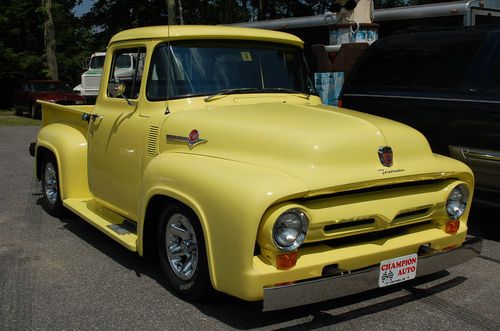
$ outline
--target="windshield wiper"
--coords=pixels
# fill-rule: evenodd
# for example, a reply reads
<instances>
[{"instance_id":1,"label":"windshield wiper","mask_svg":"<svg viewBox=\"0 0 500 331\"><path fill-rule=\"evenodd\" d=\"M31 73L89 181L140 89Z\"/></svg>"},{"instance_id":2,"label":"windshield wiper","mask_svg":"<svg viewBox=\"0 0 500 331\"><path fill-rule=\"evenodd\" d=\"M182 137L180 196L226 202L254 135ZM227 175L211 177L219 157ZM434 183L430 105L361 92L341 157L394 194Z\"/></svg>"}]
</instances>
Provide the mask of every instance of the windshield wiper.
<instances>
[{"instance_id":1,"label":"windshield wiper","mask_svg":"<svg viewBox=\"0 0 500 331\"><path fill-rule=\"evenodd\" d=\"M203 101L207 102L211 100L216 97L236 93L248 92L261 91L261 89L255 88L235 88L233 89L228 89L222 90L216 93L205 97Z\"/></svg>"},{"instance_id":2,"label":"windshield wiper","mask_svg":"<svg viewBox=\"0 0 500 331\"><path fill-rule=\"evenodd\" d=\"M291 89L285 88L263 88L265 89L261 89L261 91L268 92L278 92L283 93L300 94L304 96L308 101L310 98L310 93L308 93Z\"/></svg>"},{"instance_id":3,"label":"windshield wiper","mask_svg":"<svg viewBox=\"0 0 500 331\"><path fill-rule=\"evenodd\" d=\"M285 93L300 94L304 96L308 101L310 98L310 94L307 93L286 88L235 88L233 89L228 89L222 90L214 94L205 97L204 100L206 103L216 97L226 95L237 93L254 92L258 92L262 93L271 92Z\"/></svg>"}]
</instances>

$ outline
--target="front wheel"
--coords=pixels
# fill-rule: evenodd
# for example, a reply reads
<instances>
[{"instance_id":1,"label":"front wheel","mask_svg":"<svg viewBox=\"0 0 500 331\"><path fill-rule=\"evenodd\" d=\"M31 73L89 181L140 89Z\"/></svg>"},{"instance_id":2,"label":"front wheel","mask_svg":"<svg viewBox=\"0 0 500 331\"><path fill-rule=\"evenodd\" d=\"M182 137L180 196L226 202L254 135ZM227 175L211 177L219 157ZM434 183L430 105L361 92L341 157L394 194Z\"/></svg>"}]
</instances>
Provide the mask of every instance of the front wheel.
<instances>
[{"instance_id":1,"label":"front wheel","mask_svg":"<svg viewBox=\"0 0 500 331\"><path fill-rule=\"evenodd\" d=\"M177 205L169 205L164 208L160 215L157 234L157 247L159 254L160 264L169 284L178 295L185 299L193 301L199 300L205 297L211 288L208 269L204 237L198 219L194 213L186 207Z\"/></svg>"},{"instance_id":2,"label":"front wheel","mask_svg":"<svg viewBox=\"0 0 500 331\"><path fill-rule=\"evenodd\" d=\"M43 158L42 167L42 185L43 203L46 210L50 215L57 217L61 216L63 214L64 210L60 194L59 174L58 171L57 163L53 154L48 154Z\"/></svg>"}]
</instances>

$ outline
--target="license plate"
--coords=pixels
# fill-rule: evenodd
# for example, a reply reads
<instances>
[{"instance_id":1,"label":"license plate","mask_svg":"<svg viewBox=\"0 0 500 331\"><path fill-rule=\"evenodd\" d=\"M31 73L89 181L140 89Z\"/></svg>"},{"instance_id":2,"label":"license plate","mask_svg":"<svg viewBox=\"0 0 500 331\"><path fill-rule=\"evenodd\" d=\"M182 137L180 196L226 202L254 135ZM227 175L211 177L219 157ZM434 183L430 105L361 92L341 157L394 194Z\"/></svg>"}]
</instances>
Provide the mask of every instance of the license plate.
<instances>
[{"instance_id":1,"label":"license plate","mask_svg":"<svg viewBox=\"0 0 500 331\"><path fill-rule=\"evenodd\" d=\"M417 267L417 262L418 258L417 254L412 254L403 256L383 261L380 263L379 272L379 287L383 287L395 284L413 279L416 275Z\"/></svg>"}]
</instances>

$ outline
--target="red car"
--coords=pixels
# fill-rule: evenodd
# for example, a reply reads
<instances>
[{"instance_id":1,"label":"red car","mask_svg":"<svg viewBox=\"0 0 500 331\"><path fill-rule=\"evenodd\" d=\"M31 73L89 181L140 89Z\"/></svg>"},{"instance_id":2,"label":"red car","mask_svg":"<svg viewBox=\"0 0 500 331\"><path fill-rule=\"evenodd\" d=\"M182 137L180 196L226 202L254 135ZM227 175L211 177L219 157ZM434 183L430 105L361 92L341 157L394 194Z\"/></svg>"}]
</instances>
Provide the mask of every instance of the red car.
<instances>
[{"instance_id":1,"label":"red car","mask_svg":"<svg viewBox=\"0 0 500 331\"><path fill-rule=\"evenodd\" d=\"M62 81L48 80L30 80L21 85L21 89L15 92L14 99L14 108L17 115L21 115L24 113L28 113L33 118L41 118L41 106L35 102L38 100L42 100L63 105L85 104L86 102L85 98L73 92L67 83Z\"/></svg>"}]
</instances>

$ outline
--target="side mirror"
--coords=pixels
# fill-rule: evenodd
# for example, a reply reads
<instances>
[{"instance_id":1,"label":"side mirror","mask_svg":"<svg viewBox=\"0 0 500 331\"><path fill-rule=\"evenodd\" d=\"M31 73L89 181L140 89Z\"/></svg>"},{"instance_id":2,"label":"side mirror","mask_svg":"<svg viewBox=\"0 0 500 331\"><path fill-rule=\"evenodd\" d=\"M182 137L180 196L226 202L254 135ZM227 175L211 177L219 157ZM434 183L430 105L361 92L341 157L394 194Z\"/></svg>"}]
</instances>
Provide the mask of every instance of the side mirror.
<instances>
[{"instance_id":1,"label":"side mirror","mask_svg":"<svg viewBox=\"0 0 500 331\"><path fill-rule=\"evenodd\" d=\"M108 84L108 96L115 98L120 97L126 100L126 101L128 105L133 106L134 102L128 99L126 95L124 94L126 89L125 84L117 81L110 81Z\"/></svg>"},{"instance_id":2,"label":"side mirror","mask_svg":"<svg viewBox=\"0 0 500 331\"><path fill-rule=\"evenodd\" d=\"M115 98L118 97L123 97L126 88L124 83L112 81L108 83L108 95Z\"/></svg>"}]
</instances>

